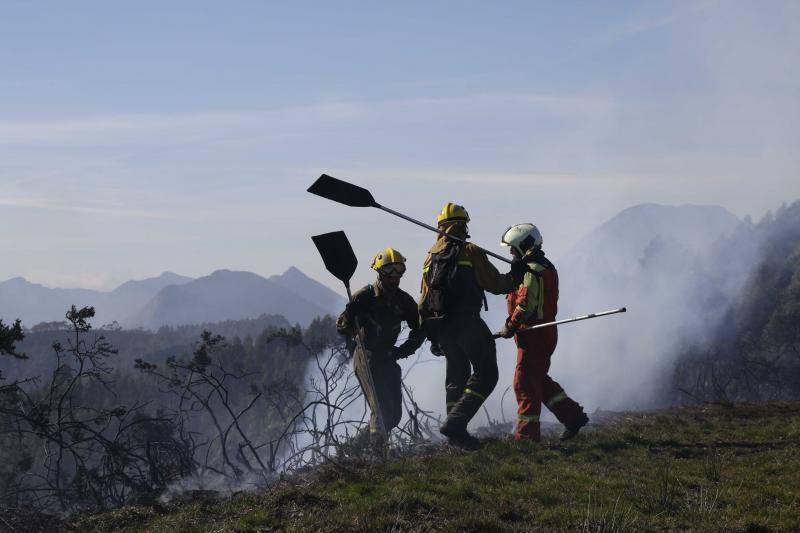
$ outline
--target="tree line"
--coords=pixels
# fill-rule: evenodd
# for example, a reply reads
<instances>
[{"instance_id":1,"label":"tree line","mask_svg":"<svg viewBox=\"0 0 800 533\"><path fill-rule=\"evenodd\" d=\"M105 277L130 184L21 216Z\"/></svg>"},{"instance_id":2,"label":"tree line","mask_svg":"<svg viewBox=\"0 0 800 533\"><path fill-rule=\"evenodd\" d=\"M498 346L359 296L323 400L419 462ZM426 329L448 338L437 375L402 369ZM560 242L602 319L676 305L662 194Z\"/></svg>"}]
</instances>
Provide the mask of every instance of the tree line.
<instances>
[{"instance_id":1,"label":"tree line","mask_svg":"<svg viewBox=\"0 0 800 533\"><path fill-rule=\"evenodd\" d=\"M0 325L0 353L9 372L0 382L0 492L0 508L7 513L69 512L89 508L108 508L135 502L144 503L174 491L210 488L234 490L270 484L280 473L307 467L359 450L348 450L349 437L366 423L366 409L348 362L350 355L336 331L332 317L317 318L305 330L266 318L218 324L220 331L246 333L229 339L200 327L163 328L154 333L105 327L96 331L91 324L95 309L71 307L63 326L47 331L25 331L19 322ZM395 446L420 441L432 436L434 420L415 403L410 391L406 390L407 420L395 437ZM42 352L40 346L46 336L51 338L50 352ZM255 337L251 328L269 323ZM190 345L180 344L200 331ZM36 354L23 352L19 347L33 348Z\"/></svg>"},{"instance_id":2,"label":"tree line","mask_svg":"<svg viewBox=\"0 0 800 533\"><path fill-rule=\"evenodd\" d=\"M677 402L711 402L724 403L798 399L800 395L800 201L771 213L746 233L737 232L720 246L714 262L723 271L740 262L752 260L756 262L737 297L709 336L685 350L678 359L672 381L673 400Z\"/></svg>"}]
</instances>

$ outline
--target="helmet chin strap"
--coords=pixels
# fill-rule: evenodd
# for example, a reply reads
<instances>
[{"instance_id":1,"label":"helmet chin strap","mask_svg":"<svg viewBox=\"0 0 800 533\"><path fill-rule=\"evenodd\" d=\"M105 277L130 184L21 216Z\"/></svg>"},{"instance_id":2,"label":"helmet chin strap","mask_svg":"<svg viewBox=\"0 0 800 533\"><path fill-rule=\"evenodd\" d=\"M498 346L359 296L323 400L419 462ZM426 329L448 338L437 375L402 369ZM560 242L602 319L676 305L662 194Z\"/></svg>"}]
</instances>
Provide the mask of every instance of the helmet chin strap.
<instances>
[{"instance_id":1,"label":"helmet chin strap","mask_svg":"<svg viewBox=\"0 0 800 533\"><path fill-rule=\"evenodd\" d=\"M541 247L539 246L535 246L531 248L527 250L526 249L525 255L529 255L535 257L543 257L545 254Z\"/></svg>"},{"instance_id":2,"label":"helmet chin strap","mask_svg":"<svg viewBox=\"0 0 800 533\"><path fill-rule=\"evenodd\" d=\"M399 286L399 278L397 284L390 285L385 282L385 277L379 273L377 281L381 289L382 289L388 292L394 292Z\"/></svg>"}]
</instances>

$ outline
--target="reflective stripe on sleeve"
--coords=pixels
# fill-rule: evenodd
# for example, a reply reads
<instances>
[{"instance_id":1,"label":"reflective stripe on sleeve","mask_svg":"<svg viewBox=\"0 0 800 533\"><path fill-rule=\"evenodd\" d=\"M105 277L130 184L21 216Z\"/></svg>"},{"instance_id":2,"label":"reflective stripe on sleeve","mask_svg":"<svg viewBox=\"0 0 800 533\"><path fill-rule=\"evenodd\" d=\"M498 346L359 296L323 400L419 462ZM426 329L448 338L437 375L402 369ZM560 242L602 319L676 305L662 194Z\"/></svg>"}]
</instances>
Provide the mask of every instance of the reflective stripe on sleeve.
<instances>
[{"instance_id":1,"label":"reflective stripe on sleeve","mask_svg":"<svg viewBox=\"0 0 800 533\"><path fill-rule=\"evenodd\" d=\"M520 421L529 422L527 423L539 422L539 415L535 414L529 415L519 414L518 416L518 420Z\"/></svg>"},{"instance_id":2,"label":"reflective stripe on sleeve","mask_svg":"<svg viewBox=\"0 0 800 533\"><path fill-rule=\"evenodd\" d=\"M538 294L538 301L537 316L539 320L544 318L543 312L544 300L544 282L542 277L538 275L538 285L539 289Z\"/></svg>"}]
</instances>

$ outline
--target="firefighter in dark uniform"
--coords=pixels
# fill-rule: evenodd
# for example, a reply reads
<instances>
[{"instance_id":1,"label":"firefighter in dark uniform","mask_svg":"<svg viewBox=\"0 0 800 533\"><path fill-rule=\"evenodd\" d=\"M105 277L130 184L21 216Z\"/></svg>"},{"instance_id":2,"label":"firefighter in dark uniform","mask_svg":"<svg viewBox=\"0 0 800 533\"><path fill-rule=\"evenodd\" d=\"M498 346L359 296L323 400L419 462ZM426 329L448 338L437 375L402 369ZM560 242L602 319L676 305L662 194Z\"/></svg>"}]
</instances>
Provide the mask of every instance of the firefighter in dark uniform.
<instances>
[{"instance_id":1,"label":"firefighter in dark uniform","mask_svg":"<svg viewBox=\"0 0 800 533\"><path fill-rule=\"evenodd\" d=\"M498 371L494 339L491 332L480 316L481 307L485 305L484 290L497 294L507 294L515 288L523 272L502 274L490 263L485 252L472 243L459 243L440 234L424 261L420 303L420 315L434 352L440 351L446 358L446 400L447 418L439 430L455 445L476 446L478 441L467 432L467 425L493 390L498 380ZM461 206L448 202L437 217L438 230L462 239L468 238L468 212Z\"/></svg>"},{"instance_id":2,"label":"firefighter in dark uniform","mask_svg":"<svg viewBox=\"0 0 800 533\"><path fill-rule=\"evenodd\" d=\"M371 267L378 272L377 280L354 293L351 301L337 320L337 329L340 334L349 336L353 340L360 333L364 349L363 353L358 342L352 342L354 370L371 410L369 429L373 442L385 439L392 428L396 427L402 418L401 368L396 361L414 353L425 340L425 335L420 328L418 308L414 298L399 288L400 280L406 269L404 257L395 249L387 248L375 255ZM408 339L399 346L395 346L404 321L409 327ZM383 429L378 418L378 411L382 414Z\"/></svg>"}]
</instances>

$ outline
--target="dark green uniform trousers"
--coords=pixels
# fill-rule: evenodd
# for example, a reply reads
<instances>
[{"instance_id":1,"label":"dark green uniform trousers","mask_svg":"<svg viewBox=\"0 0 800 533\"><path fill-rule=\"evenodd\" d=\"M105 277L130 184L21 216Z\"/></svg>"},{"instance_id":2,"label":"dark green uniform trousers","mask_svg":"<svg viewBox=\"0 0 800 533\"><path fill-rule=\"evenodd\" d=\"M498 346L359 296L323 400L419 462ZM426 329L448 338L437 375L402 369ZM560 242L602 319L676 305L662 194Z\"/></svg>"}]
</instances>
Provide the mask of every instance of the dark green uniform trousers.
<instances>
[{"instance_id":1,"label":"dark green uniform trousers","mask_svg":"<svg viewBox=\"0 0 800 533\"><path fill-rule=\"evenodd\" d=\"M446 358L447 365L446 374L446 396L448 419L448 425L465 427L474 416L496 385L498 380L498 371L495 344L492 334L485 322L477 314L451 317L446 318L436 339Z\"/></svg>"},{"instance_id":2,"label":"dark green uniform trousers","mask_svg":"<svg viewBox=\"0 0 800 533\"><path fill-rule=\"evenodd\" d=\"M387 433L399 424L402 417L402 396L401 367L387 354L378 355L368 350L365 355L357 347L354 352L353 360L354 370L371 411L369 429L372 434L380 432L376 413L379 405L382 413L385 429ZM367 364L372 374L374 390L369 387L369 379L367 375Z\"/></svg>"}]
</instances>

